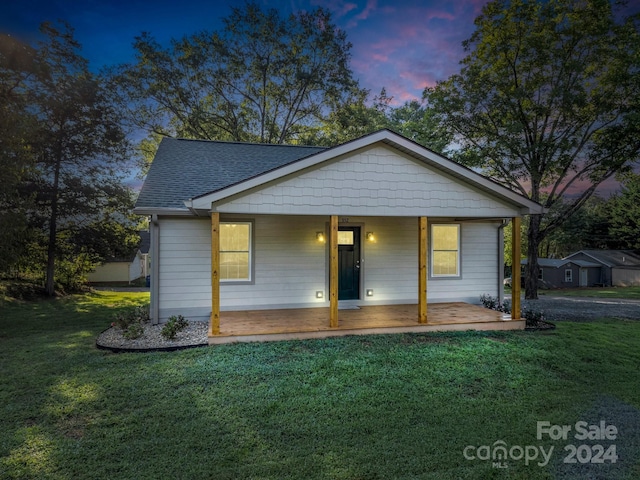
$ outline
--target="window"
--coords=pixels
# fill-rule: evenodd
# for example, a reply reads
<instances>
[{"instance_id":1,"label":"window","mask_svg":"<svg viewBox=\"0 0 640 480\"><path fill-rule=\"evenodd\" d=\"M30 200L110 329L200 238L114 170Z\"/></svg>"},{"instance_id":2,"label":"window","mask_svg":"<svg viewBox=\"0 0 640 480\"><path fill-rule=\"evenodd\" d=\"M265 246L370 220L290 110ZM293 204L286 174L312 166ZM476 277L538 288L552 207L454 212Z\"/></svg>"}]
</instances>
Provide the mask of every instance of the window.
<instances>
[{"instance_id":1,"label":"window","mask_svg":"<svg viewBox=\"0 0 640 480\"><path fill-rule=\"evenodd\" d=\"M352 231L338 231L338 245L354 245L354 232Z\"/></svg>"},{"instance_id":2,"label":"window","mask_svg":"<svg viewBox=\"0 0 640 480\"><path fill-rule=\"evenodd\" d=\"M538 279L540 280L544 280L543 275L543 270L542 268L538 268Z\"/></svg>"},{"instance_id":3,"label":"window","mask_svg":"<svg viewBox=\"0 0 640 480\"><path fill-rule=\"evenodd\" d=\"M432 226L432 253L431 257L432 261L432 276L437 277L451 277L460 275L460 225L456 224L438 224Z\"/></svg>"},{"instance_id":4,"label":"window","mask_svg":"<svg viewBox=\"0 0 640 480\"><path fill-rule=\"evenodd\" d=\"M573 281L572 276L573 271L570 269L566 269L565 271L564 280L566 283L570 283Z\"/></svg>"},{"instance_id":5,"label":"window","mask_svg":"<svg viewBox=\"0 0 640 480\"><path fill-rule=\"evenodd\" d=\"M221 280L234 281L251 281L251 222L220 223L220 276Z\"/></svg>"}]
</instances>

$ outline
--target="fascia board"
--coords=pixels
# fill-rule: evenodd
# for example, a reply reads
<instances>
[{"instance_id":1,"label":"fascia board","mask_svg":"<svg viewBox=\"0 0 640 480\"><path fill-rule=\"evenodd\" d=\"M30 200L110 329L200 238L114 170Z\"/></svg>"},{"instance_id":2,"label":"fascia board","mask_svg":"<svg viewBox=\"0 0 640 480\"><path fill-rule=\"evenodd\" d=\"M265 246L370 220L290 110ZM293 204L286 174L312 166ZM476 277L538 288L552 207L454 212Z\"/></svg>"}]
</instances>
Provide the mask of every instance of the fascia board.
<instances>
[{"instance_id":1,"label":"fascia board","mask_svg":"<svg viewBox=\"0 0 640 480\"><path fill-rule=\"evenodd\" d=\"M133 213L139 215L148 215L171 216L192 216L195 214L189 210L183 209L173 208L151 207L136 207L133 209Z\"/></svg>"}]
</instances>

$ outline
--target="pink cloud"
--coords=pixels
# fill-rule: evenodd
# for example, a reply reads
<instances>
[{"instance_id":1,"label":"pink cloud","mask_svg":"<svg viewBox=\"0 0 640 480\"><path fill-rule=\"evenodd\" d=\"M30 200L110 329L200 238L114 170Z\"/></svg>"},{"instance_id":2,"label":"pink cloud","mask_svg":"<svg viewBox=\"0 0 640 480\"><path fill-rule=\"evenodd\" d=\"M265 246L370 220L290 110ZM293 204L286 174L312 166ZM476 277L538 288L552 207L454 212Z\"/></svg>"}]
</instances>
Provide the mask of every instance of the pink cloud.
<instances>
[{"instance_id":1,"label":"pink cloud","mask_svg":"<svg viewBox=\"0 0 640 480\"><path fill-rule=\"evenodd\" d=\"M355 19L358 20L366 20L372 12L376 10L377 8L377 0L367 0L367 3L365 8L360 14L356 15Z\"/></svg>"}]
</instances>

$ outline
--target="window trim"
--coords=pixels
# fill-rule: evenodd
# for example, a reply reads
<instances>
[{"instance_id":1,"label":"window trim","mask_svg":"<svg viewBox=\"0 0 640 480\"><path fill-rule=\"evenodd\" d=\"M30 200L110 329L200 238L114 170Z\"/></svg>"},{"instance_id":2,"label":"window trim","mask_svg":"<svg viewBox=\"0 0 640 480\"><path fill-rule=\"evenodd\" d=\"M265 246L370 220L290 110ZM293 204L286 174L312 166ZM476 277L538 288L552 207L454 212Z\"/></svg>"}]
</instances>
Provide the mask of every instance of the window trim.
<instances>
[{"instance_id":1,"label":"window trim","mask_svg":"<svg viewBox=\"0 0 640 480\"><path fill-rule=\"evenodd\" d=\"M254 260L255 242L255 237L254 233L255 223L253 219L224 219L220 221L220 225L229 224L249 224L249 266L248 271L249 275L249 279L226 279L220 278L220 285L251 285L255 284L255 264ZM222 254L224 250L220 249L220 254Z\"/></svg>"},{"instance_id":2,"label":"window trim","mask_svg":"<svg viewBox=\"0 0 640 480\"><path fill-rule=\"evenodd\" d=\"M429 278L434 280L441 279L458 279L462 278L462 253L461 249L462 245L462 229L460 223L446 222L448 223L435 223L431 224L429 243L430 267ZM438 274L434 273L434 252L439 251L434 249L434 228L439 226L455 226L457 229L457 251L456 262L457 272L454 274Z\"/></svg>"}]
</instances>

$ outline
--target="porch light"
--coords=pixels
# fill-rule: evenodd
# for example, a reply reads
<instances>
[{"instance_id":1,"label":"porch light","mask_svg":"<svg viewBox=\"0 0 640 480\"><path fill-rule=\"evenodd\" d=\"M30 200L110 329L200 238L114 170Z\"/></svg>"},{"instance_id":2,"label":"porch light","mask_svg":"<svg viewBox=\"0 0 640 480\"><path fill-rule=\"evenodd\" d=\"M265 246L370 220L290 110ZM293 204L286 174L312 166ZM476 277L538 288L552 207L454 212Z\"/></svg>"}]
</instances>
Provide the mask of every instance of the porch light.
<instances>
[{"instance_id":1,"label":"porch light","mask_svg":"<svg viewBox=\"0 0 640 480\"><path fill-rule=\"evenodd\" d=\"M316 291L316 298L320 299L324 298L324 294L323 291Z\"/></svg>"},{"instance_id":2,"label":"porch light","mask_svg":"<svg viewBox=\"0 0 640 480\"><path fill-rule=\"evenodd\" d=\"M375 239L374 232L367 232L366 235L366 239L369 241L374 241Z\"/></svg>"},{"instance_id":3,"label":"porch light","mask_svg":"<svg viewBox=\"0 0 640 480\"><path fill-rule=\"evenodd\" d=\"M325 236L324 232L316 232L316 238L318 242L324 243L325 241Z\"/></svg>"},{"instance_id":4,"label":"porch light","mask_svg":"<svg viewBox=\"0 0 640 480\"><path fill-rule=\"evenodd\" d=\"M374 294L374 290L372 289L367 289L366 292L366 296L368 297L372 297Z\"/></svg>"}]
</instances>

